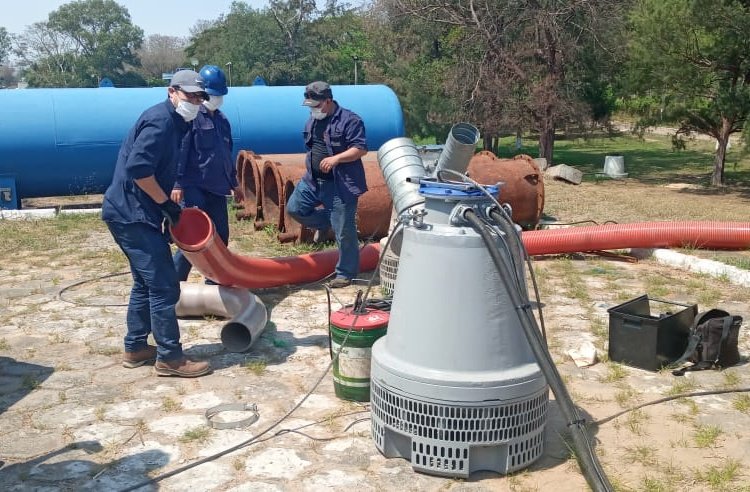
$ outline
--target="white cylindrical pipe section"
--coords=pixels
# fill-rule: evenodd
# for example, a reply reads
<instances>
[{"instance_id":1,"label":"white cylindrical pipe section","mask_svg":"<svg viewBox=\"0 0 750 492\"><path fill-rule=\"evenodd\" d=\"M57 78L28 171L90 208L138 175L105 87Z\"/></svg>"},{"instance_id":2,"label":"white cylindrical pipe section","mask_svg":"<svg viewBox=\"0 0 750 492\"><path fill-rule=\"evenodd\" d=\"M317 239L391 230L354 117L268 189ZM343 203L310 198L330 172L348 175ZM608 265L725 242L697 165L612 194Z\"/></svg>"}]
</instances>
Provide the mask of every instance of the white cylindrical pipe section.
<instances>
[{"instance_id":1,"label":"white cylindrical pipe section","mask_svg":"<svg viewBox=\"0 0 750 492\"><path fill-rule=\"evenodd\" d=\"M197 284L181 282L180 287L181 291L179 301L176 307L176 315L181 316L197 316L212 315L225 318L231 318L224 326L221 331L221 342L229 352L247 352L258 339L268 320L266 308L260 299L254 294L246 289L213 285Z\"/></svg>"},{"instance_id":2,"label":"white cylindrical pipe section","mask_svg":"<svg viewBox=\"0 0 750 492\"><path fill-rule=\"evenodd\" d=\"M434 175L437 176L440 171L449 170L462 174L466 172L470 161L475 152L480 136L479 130L474 126L468 123L458 123L451 128L444 148L438 159ZM454 180L458 178L455 176L451 176L449 172L443 179Z\"/></svg>"},{"instance_id":3,"label":"white cylindrical pipe section","mask_svg":"<svg viewBox=\"0 0 750 492\"><path fill-rule=\"evenodd\" d=\"M396 138L388 141L379 148L377 156L380 167L393 201L395 212L399 214L416 205L424 203L424 199L418 192L418 184L407 182L407 178L420 178L425 176L425 171L423 163L416 146L410 138Z\"/></svg>"}]
</instances>

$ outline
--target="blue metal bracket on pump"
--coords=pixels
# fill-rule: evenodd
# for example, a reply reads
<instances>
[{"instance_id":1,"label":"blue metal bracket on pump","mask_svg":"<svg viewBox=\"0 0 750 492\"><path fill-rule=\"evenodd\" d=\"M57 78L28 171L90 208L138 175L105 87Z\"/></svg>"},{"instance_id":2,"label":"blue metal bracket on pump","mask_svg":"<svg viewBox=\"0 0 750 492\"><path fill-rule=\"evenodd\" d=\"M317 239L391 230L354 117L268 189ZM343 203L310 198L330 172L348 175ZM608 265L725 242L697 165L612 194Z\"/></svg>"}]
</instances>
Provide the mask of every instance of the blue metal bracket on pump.
<instances>
[{"instance_id":1,"label":"blue metal bracket on pump","mask_svg":"<svg viewBox=\"0 0 750 492\"><path fill-rule=\"evenodd\" d=\"M472 184L468 183L436 181L423 178L419 180L419 193L424 196L428 197L454 200L471 200L487 198L486 194L481 190ZM498 197L499 187L496 185L489 185L483 188L494 197Z\"/></svg>"}]
</instances>

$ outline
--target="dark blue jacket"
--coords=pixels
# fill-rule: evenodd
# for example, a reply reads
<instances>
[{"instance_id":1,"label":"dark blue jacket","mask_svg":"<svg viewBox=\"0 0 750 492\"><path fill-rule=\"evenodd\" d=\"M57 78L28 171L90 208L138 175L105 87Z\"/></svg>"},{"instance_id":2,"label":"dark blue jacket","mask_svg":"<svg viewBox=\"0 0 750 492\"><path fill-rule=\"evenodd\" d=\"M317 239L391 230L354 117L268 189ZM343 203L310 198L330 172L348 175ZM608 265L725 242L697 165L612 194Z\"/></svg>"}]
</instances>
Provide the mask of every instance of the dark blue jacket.
<instances>
[{"instance_id":1,"label":"dark blue jacket","mask_svg":"<svg viewBox=\"0 0 750 492\"><path fill-rule=\"evenodd\" d=\"M114 172L113 181L105 193L102 209L102 217L105 222L130 223L143 222L161 230L163 217L157 204L142 190L133 181L153 175L161 188L168 196L174 185L181 141L189 127L168 99L163 102L155 105L143 112L121 146Z\"/></svg>"},{"instance_id":2,"label":"dark blue jacket","mask_svg":"<svg viewBox=\"0 0 750 492\"><path fill-rule=\"evenodd\" d=\"M230 191L238 186L236 168L232 160L232 139L230 123L224 114L217 109L212 116L205 107L201 105L201 109L196 119L191 122L189 131L183 139L180 159L178 164L176 188L183 188L191 186L196 186L208 192L218 195L227 195Z\"/></svg>"},{"instance_id":3,"label":"dark blue jacket","mask_svg":"<svg viewBox=\"0 0 750 492\"><path fill-rule=\"evenodd\" d=\"M364 150L367 149L364 123L357 114L336 104L337 109L332 116L324 133L324 138L329 155L335 155L354 147ZM361 195L367 191L364 167L361 158L354 161L340 164L333 168L333 175L339 197L345 202ZM312 177L311 160L312 138L312 127L315 120L311 116L306 123L303 133L305 144L308 149L306 160L307 172L303 178L312 188L317 189L317 184Z\"/></svg>"}]
</instances>

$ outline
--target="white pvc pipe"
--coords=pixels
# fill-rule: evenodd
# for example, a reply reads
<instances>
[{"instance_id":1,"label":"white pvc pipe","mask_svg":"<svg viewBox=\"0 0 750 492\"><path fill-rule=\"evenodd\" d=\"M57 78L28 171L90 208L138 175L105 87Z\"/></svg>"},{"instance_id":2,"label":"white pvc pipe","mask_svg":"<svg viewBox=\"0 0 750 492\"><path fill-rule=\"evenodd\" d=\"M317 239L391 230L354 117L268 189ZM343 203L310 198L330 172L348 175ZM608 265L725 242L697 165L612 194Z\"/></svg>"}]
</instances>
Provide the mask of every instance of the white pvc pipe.
<instances>
[{"instance_id":1,"label":"white pvc pipe","mask_svg":"<svg viewBox=\"0 0 750 492\"><path fill-rule=\"evenodd\" d=\"M246 289L213 285L180 282L181 291L179 301L176 307L177 316L203 316L208 314L224 318L232 318L223 327L221 331L221 342L229 352L247 352L258 339L268 320L267 310L261 300L254 294Z\"/></svg>"}]
</instances>

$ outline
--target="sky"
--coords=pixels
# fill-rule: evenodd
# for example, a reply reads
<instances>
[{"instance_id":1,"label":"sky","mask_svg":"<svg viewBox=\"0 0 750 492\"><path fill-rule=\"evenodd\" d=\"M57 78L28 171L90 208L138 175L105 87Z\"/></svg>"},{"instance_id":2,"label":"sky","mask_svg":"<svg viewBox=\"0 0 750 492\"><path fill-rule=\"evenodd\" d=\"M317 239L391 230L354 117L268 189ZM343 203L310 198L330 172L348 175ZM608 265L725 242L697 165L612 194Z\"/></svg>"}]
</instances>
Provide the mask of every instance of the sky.
<instances>
[{"instance_id":1,"label":"sky","mask_svg":"<svg viewBox=\"0 0 750 492\"><path fill-rule=\"evenodd\" d=\"M115 0L129 11L133 24L143 29L146 36L154 34L187 37L191 28L200 20L214 20L221 15L229 12L232 0ZM18 34L22 33L26 27L36 22L47 21L49 13L72 0L30 0L23 2L16 0L0 0L0 27L5 27L9 33ZM244 0L251 8L262 8L267 4L267 0Z\"/></svg>"}]
</instances>

